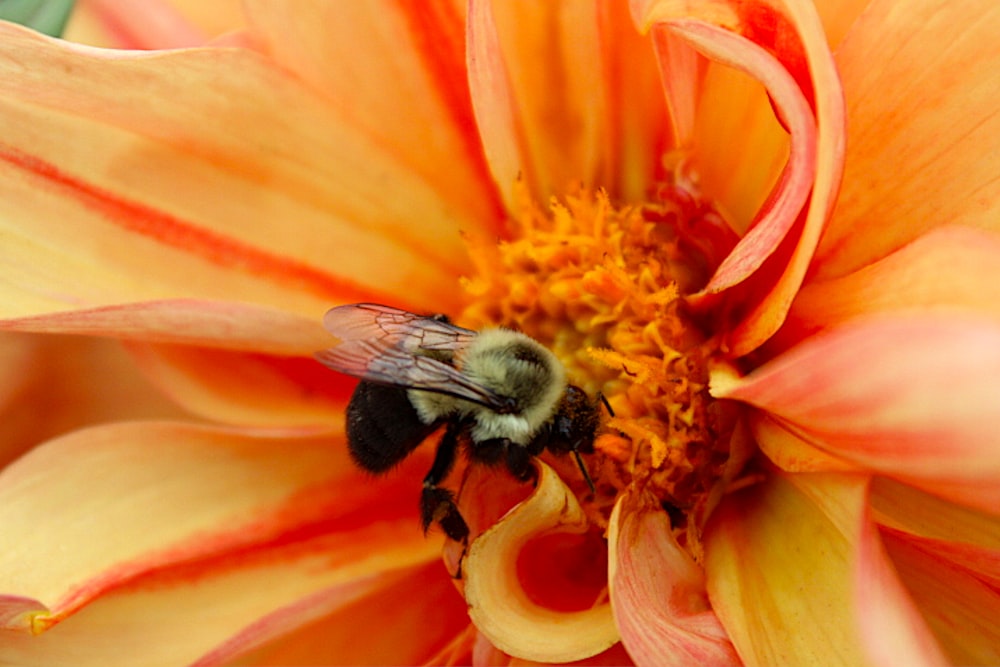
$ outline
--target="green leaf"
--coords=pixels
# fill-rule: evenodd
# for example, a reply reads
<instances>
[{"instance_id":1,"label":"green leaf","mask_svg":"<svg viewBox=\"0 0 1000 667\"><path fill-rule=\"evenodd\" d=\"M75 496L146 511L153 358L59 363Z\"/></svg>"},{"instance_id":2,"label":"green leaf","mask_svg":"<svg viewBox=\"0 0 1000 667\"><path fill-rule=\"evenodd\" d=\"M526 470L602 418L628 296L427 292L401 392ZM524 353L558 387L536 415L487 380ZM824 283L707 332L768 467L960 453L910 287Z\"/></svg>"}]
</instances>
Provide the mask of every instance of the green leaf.
<instances>
[{"instance_id":1,"label":"green leaf","mask_svg":"<svg viewBox=\"0 0 1000 667\"><path fill-rule=\"evenodd\" d=\"M20 24L49 35L58 37L62 34L74 5L74 0L0 0L0 19Z\"/></svg>"}]
</instances>

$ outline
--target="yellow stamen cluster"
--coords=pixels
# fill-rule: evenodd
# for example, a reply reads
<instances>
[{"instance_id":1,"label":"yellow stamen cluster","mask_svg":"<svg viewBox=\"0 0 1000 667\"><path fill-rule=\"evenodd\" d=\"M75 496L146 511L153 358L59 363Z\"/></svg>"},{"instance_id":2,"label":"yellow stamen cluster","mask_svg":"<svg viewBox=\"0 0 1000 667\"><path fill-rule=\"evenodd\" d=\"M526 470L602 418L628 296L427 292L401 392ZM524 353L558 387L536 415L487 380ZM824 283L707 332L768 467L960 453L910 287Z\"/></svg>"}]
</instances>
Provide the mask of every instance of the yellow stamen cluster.
<instances>
[{"instance_id":1,"label":"yellow stamen cluster","mask_svg":"<svg viewBox=\"0 0 1000 667\"><path fill-rule=\"evenodd\" d=\"M578 495L593 524L604 528L617 494L632 483L652 492L671 513L676 530L686 534L687 518L706 502L728 456L728 439L720 410L708 394L706 364L709 351L704 335L686 313L682 296L702 286L711 269L710 260L693 248L683 231L698 223L684 216L688 209L669 198L655 205L615 208L604 193L577 190L543 211L519 183L517 208L510 242L476 245L471 250L479 274L464 281L469 304L458 321L468 327L505 326L519 329L549 347L565 363L570 381L594 395L601 392L613 408L587 462L598 491L591 497L573 460L546 457Z\"/></svg>"}]
</instances>

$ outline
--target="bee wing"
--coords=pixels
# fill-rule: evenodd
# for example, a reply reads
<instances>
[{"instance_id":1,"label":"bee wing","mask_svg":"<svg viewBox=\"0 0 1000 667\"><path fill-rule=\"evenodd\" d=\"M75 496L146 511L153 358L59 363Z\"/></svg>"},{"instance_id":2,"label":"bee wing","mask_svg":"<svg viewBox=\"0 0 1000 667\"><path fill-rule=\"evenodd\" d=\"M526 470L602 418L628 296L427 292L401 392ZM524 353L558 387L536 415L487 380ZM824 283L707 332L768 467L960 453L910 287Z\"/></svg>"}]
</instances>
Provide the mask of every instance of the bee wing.
<instances>
[{"instance_id":1,"label":"bee wing","mask_svg":"<svg viewBox=\"0 0 1000 667\"><path fill-rule=\"evenodd\" d=\"M409 389L419 389L449 395L483 405L497 411L509 410L509 399L497 394L464 376L458 369L442 361L429 357L414 355L399 347L386 346L383 339L373 341L349 341L335 347L316 353L317 360L334 370L372 382Z\"/></svg>"},{"instance_id":2,"label":"bee wing","mask_svg":"<svg viewBox=\"0 0 1000 667\"><path fill-rule=\"evenodd\" d=\"M459 327L439 318L423 316L379 304L362 303L339 306L331 309L324 315L324 326L331 333L345 342L379 340L381 346L387 348L397 347L414 354L424 351L454 352L468 345L476 335L475 331Z\"/></svg>"},{"instance_id":3,"label":"bee wing","mask_svg":"<svg viewBox=\"0 0 1000 667\"><path fill-rule=\"evenodd\" d=\"M362 303L336 307L325 313L324 324L328 331L341 339L342 343L314 355L320 362L332 369L371 382L411 389L419 389L454 396L498 410L509 410L509 400L472 381L447 362L427 356L426 352L456 352L467 346L477 336L476 332L456 326L438 318L423 316L382 305Z\"/></svg>"}]
</instances>

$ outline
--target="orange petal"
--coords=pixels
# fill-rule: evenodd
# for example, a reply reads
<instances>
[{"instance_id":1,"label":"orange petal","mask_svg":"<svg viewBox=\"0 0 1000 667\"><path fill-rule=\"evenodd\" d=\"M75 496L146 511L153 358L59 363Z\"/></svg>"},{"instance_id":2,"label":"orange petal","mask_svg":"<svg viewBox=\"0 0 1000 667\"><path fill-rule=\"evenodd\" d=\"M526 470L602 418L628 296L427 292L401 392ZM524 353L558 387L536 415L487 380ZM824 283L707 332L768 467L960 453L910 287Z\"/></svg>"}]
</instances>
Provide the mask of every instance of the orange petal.
<instances>
[{"instance_id":1,"label":"orange petal","mask_svg":"<svg viewBox=\"0 0 1000 667\"><path fill-rule=\"evenodd\" d=\"M75 10L63 38L92 45L125 49L161 49L199 46L207 42L207 35L195 24L188 20L174 3L154 0L127 7L113 0L83 0Z\"/></svg>"},{"instance_id":2,"label":"orange petal","mask_svg":"<svg viewBox=\"0 0 1000 667\"><path fill-rule=\"evenodd\" d=\"M343 433L345 407L357 381L326 369L311 357L283 357L261 354L234 352L178 345L133 345L128 348L135 356L140 367L154 383L177 403L192 413L216 422L242 427L332 431Z\"/></svg>"},{"instance_id":3,"label":"orange petal","mask_svg":"<svg viewBox=\"0 0 1000 667\"><path fill-rule=\"evenodd\" d=\"M0 330L94 335L150 342L194 344L227 349L290 355L294 354L305 355L329 345L331 338L323 329L319 316L310 318L274 308L243 303L192 299L169 299L137 303L110 305L96 308L50 313L0 321Z\"/></svg>"},{"instance_id":4,"label":"orange petal","mask_svg":"<svg viewBox=\"0 0 1000 667\"><path fill-rule=\"evenodd\" d=\"M669 518L656 504L644 505L638 494L630 491L620 497L611 516L608 532L609 550L609 581L613 613L625 646L636 665L734 665L739 660L724 628L711 610L705 589L704 572L678 544L672 533Z\"/></svg>"},{"instance_id":5,"label":"orange petal","mask_svg":"<svg viewBox=\"0 0 1000 667\"><path fill-rule=\"evenodd\" d=\"M179 424L139 422L95 427L42 444L0 473L0 523L3 542L0 587L4 599L1 615L7 627L38 632L52 626L107 591L145 573L175 564L262 546L298 528L304 536L334 532L391 516L418 522L407 499L416 497L417 488L403 474L376 485L350 463L343 443L326 439L245 437L218 430ZM409 465L427 465L425 456L415 456ZM411 481L421 475L413 469Z\"/></svg>"},{"instance_id":6,"label":"orange petal","mask_svg":"<svg viewBox=\"0 0 1000 667\"><path fill-rule=\"evenodd\" d=\"M490 12L496 32L495 53L491 64L495 68L491 75L506 81L518 132L521 169L537 196L544 198L564 191L573 182L594 183L599 162L606 152L608 100L600 50L602 39L615 40L615 35L600 35L599 7L595 3L577 0L559 3L512 3L483 0L473 3L476 14ZM481 106L490 104L489 99L474 99L478 115ZM484 132L483 139L489 152L494 137ZM498 180L502 188L513 186L513 180Z\"/></svg>"},{"instance_id":7,"label":"orange petal","mask_svg":"<svg viewBox=\"0 0 1000 667\"><path fill-rule=\"evenodd\" d=\"M920 543L892 533L884 533L883 538L887 551L904 583L923 613L928 624L951 664L972 665L987 665L1000 664L1000 596L995 584L990 585L949 560L922 549Z\"/></svg>"},{"instance_id":8,"label":"orange petal","mask_svg":"<svg viewBox=\"0 0 1000 667\"><path fill-rule=\"evenodd\" d=\"M906 310L935 311L971 310L1000 319L1000 282L988 279L1000 263L1000 234L967 227L949 226L932 230L880 260L839 278L806 284L797 297L790 312L788 326L797 330L799 335L835 326L855 317Z\"/></svg>"},{"instance_id":9,"label":"orange petal","mask_svg":"<svg viewBox=\"0 0 1000 667\"><path fill-rule=\"evenodd\" d=\"M920 617L893 574L864 511L865 479L859 477L831 474L803 474L786 477L774 474L768 481L725 498L706 529L706 573L710 600L743 660L751 664L853 664L937 664L944 663Z\"/></svg>"},{"instance_id":10,"label":"orange petal","mask_svg":"<svg viewBox=\"0 0 1000 667\"><path fill-rule=\"evenodd\" d=\"M445 657L450 644L467 635L470 626L465 604L439 561L409 572L389 585L381 586L368 595L344 605L334 613L253 653L240 658L239 665L410 665L471 664L467 651L459 654L457 662L446 662L436 658Z\"/></svg>"},{"instance_id":11,"label":"orange petal","mask_svg":"<svg viewBox=\"0 0 1000 667\"><path fill-rule=\"evenodd\" d=\"M0 436L0 468L41 442L81 427L114 420L159 419L179 419L186 416L140 374L132 361L115 341L69 336L4 333L0 335Z\"/></svg>"},{"instance_id":12,"label":"orange petal","mask_svg":"<svg viewBox=\"0 0 1000 667\"><path fill-rule=\"evenodd\" d=\"M713 395L744 401L768 412L775 419L840 458L900 478L954 500L995 511L1000 504L997 481L1000 476L1000 451L996 446L996 433L1000 425L996 402L1000 372L1000 325L992 321L960 316L902 315L892 318L865 318L809 339L741 379L713 377Z\"/></svg>"},{"instance_id":13,"label":"orange petal","mask_svg":"<svg viewBox=\"0 0 1000 667\"><path fill-rule=\"evenodd\" d=\"M335 301L388 299L391 293L405 294L406 307L448 309L453 306L455 277L468 267L458 226L466 222L445 195L435 191L387 148L356 131L336 108L273 64L243 49L199 49L165 52L152 56L120 51L100 51L44 38L12 26L1 28L0 49L10 53L0 60L0 74L9 85L0 100L0 195L8 204L4 218L5 258L0 274L12 288L4 297L3 315L22 316L74 307L178 297L247 301L313 316Z\"/></svg>"},{"instance_id":14,"label":"orange petal","mask_svg":"<svg viewBox=\"0 0 1000 667\"><path fill-rule=\"evenodd\" d=\"M494 646L512 656L544 662L569 662L593 656L611 647L619 638L608 602L599 603L589 608L576 611L560 611L539 605L531 599L519 576L518 560L524 547L537 538L555 533L584 534L589 525L575 497L551 468L537 461L539 479L532 495L508 512L502 519L471 542L463 567L466 599L472 621Z\"/></svg>"},{"instance_id":15,"label":"orange petal","mask_svg":"<svg viewBox=\"0 0 1000 667\"><path fill-rule=\"evenodd\" d=\"M848 101L848 124L851 133L843 191L817 256L817 278L839 277L886 256L936 226L960 224L997 230L1000 188L1000 110L995 102L1000 76L996 63L1000 55L1000 11L992 0L956 3L921 0L908 3L904 12L894 0L871 1L842 44L836 56Z\"/></svg>"},{"instance_id":16,"label":"orange petal","mask_svg":"<svg viewBox=\"0 0 1000 667\"><path fill-rule=\"evenodd\" d=\"M473 116L465 65L465 3L452 0L425 2L274 3L254 0L246 4L250 20L269 54L334 104L356 133L370 137L378 144L389 149L412 172L447 200L448 214L466 220L466 231L487 231L494 235L503 221L498 196L491 182ZM393 191L385 196L394 196L396 185L387 175L380 181Z\"/></svg>"},{"instance_id":17,"label":"orange petal","mask_svg":"<svg viewBox=\"0 0 1000 667\"><path fill-rule=\"evenodd\" d=\"M0 648L0 662L25 666L71 665L78 667L136 664L137 657L143 665L216 665L339 610L348 609L373 596L380 597L422 571L440 545L424 539L418 528L406 530L407 520L396 518L310 539L293 536L264 550L232 554L227 558L161 570L113 590L43 634L7 633ZM439 563L434 563L443 579L447 577ZM359 628L352 626L356 642Z\"/></svg>"}]
</instances>

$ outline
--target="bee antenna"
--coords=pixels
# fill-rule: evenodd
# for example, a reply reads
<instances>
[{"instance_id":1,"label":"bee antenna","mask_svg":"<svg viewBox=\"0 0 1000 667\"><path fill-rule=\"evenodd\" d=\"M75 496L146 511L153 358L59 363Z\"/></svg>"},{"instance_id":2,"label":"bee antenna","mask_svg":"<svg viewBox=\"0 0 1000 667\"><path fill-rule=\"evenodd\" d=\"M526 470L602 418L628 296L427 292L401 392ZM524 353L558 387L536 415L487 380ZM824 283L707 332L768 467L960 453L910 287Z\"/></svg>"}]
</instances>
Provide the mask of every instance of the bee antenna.
<instances>
[{"instance_id":1,"label":"bee antenna","mask_svg":"<svg viewBox=\"0 0 1000 667\"><path fill-rule=\"evenodd\" d=\"M611 417L615 417L615 412L607 399L603 393L599 391L598 398L603 405L604 405L608 412Z\"/></svg>"},{"instance_id":2,"label":"bee antenna","mask_svg":"<svg viewBox=\"0 0 1000 667\"><path fill-rule=\"evenodd\" d=\"M584 463L579 451L577 449L573 449L573 454L585 480L592 494L596 494L596 487Z\"/></svg>"}]
</instances>

